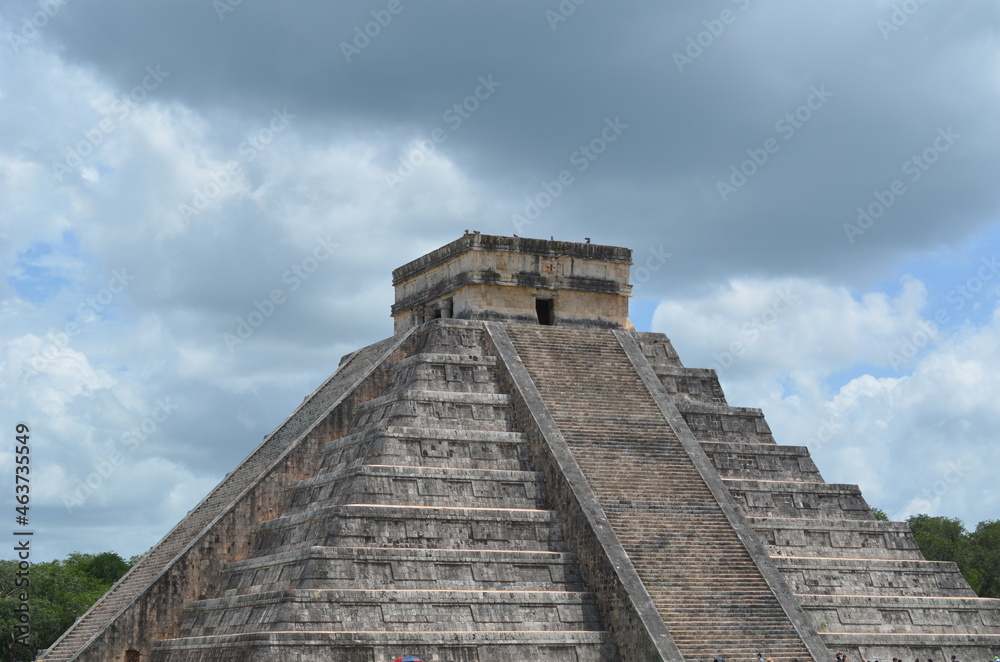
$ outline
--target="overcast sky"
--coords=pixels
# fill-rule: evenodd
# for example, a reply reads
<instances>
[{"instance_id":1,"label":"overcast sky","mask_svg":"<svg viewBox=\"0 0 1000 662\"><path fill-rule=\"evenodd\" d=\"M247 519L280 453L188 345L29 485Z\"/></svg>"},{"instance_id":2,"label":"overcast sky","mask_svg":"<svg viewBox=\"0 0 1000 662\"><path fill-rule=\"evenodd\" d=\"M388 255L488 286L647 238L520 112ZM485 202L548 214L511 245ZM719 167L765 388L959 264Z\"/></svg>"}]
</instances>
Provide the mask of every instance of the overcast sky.
<instances>
[{"instance_id":1,"label":"overcast sky","mask_svg":"<svg viewBox=\"0 0 1000 662\"><path fill-rule=\"evenodd\" d=\"M1000 185L1000 5L986 2L729 0L679 3L585 0L295 2L75 0L0 1L0 420L8 485L0 489L13 528L15 423L31 429L31 518L36 559L112 549L127 557L147 550L335 369L341 355L390 335L391 269L460 236L466 230L627 246L634 250L632 318L638 329L668 333L686 365L717 368L731 404L763 408L779 443L809 445L827 481L860 484L869 503L900 519L921 512L962 518L967 526L998 517L1000 406ZM247 338L239 328L258 305L271 312Z\"/></svg>"}]
</instances>

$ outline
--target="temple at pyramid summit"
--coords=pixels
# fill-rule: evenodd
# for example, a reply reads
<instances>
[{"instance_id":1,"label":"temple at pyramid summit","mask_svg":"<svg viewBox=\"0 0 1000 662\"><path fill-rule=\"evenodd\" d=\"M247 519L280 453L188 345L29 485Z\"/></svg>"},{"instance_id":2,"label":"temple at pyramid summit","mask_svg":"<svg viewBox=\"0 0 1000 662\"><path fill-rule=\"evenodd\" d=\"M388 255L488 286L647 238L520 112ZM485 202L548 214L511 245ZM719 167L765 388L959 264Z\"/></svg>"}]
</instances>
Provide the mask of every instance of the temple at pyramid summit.
<instances>
[{"instance_id":1,"label":"temple at pyramid summit","mask_svg":"<svg viewBox=\"0 0 1000 662\"><path fill-rule=\"evenodd\" d=\"M1000 600L977 598L954 564L924 560L905 523L876 521L856 485L826 483L804 446L776 444L761 410L728 405L714 370L684 366L665 334L637 332L628 319L630 249L610 246L470 233L395 270L394 335L344 356L337 370L43 655L46 661L157 662L387 662L410 655L426 662L625 662L665 660L752 662L759 652L775 662L829 662L841 651L853 662L901 660L984 662L1000 651Z\"/></svg>"}]
</instances>

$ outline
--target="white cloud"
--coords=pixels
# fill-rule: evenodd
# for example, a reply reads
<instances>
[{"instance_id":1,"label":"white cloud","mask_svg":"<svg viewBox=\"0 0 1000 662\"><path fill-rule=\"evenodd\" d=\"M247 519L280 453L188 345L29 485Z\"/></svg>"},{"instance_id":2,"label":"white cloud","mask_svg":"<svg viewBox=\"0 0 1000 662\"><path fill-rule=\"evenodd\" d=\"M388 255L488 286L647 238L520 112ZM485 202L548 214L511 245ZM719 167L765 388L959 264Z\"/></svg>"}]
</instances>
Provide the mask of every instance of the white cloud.
<instances>
[{"instance_id":1,"label":"white cloud","mask_svg":"<svg viewBox=\"0 0 1000 662\"><path fill-rule=\"evenodd\" d=\"M823 373L829 374L845 364L860 363L882 366L888 365L890 353L899 341L919 325L926 296L923 284L912 279L904 279L896 296L875 291L855 299L846 287L835 287L803 279L759 280L737 279L700 299L678 299L661 303L654 314L652 329L669 332L675 345L700 365L716 369L724 381L750 377L773 378L779 371L805 385Z\"/></svg>"},{"instance_id":2,"label":"white cloud","mask_svg":"<svg viewBox=\"0 0 1000 662\"><path fill-rule=\"evenodd\" d=\"M929 321L922 318L926 290L921 282L906 278L899 293L892 297L876 292L855 299L846 290L808 281L740 281L701 300L661 305L654 319L654 330L666 329L686 365L707 368L733 340L742 340L747 349L719 374L731 405L762 407L779 444L808 445L827 481L860 484L869 503L900 519L922 512L952 516L963 512L969 526L996 516L998 500L991 469L1000 461L1000 446L996 442L1000 421L1000 370L1000 307L983 325L943 329L931 336L901 372L891 370L890 355ZM747 333L747 323L772 307L778 291L792 292L800 299L757 333ZM878 377L866 372L874 367L895 375Z\"/></svg>"}]
</instances>

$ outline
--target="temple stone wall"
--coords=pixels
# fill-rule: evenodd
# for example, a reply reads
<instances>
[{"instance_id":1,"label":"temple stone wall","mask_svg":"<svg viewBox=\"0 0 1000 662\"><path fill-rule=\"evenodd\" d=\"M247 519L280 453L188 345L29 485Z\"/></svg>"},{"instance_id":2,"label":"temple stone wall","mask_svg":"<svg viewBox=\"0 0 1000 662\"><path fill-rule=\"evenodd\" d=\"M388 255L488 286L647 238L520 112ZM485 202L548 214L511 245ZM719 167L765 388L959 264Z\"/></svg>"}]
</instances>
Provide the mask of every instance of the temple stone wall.
<instances>
[{"instance_id":1,"label":"temple stone wall","mask_svg":"<svg viewBox=\"0 0 1000 662\"><path fill-rule=\"evenodd\" d=\"M589 325L607 328L628 328L629 269L631 265L631 250L615 247L487 235L472 233L395 270L392 276L397 297L392 309L396 334L435 318L451 318L579 326ZM549 303L541 315L537 303L540 299Z\"/></svg>"},{"instance_id":2,"label":"temple stone wall","mask_svg":"<svg viewBox=\"0 0 1000 662\"><path fill-rule=\"evenodd\" d=\"M556 292L536 287L507 286L499 287L494 285L472 284L455 291L452 316L456 318L507 321L536 324L538 320L535 301L539 299L552 301L555 326L594 326L610 328L620 328L627 325L628 309L628 300L618 295L564 290Z\"/></svg>"}]
</instances>

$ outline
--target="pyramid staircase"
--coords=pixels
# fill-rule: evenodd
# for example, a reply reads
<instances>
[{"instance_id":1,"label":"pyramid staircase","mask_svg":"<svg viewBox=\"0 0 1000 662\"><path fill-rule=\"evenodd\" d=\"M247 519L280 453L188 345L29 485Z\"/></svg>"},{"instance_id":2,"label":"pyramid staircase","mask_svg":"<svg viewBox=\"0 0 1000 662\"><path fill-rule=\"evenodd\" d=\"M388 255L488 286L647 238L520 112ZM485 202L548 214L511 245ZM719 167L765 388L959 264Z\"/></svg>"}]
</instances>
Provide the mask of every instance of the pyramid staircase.
<instances>
[{"instance_id":1,"label":"pyramid staircase","mask_svg":"<svg viewBox=\"0 0 1000 662\"><path fill-rule=\"evenodd\" d=\"M581 662L617 660L616 648L601 621L594 594L585 589L573 556L566 551L561 517L549 507L541 477L527 466L524 435L514 429L511 396L498 390L498 359L483 354L482 329L436 325L417 339L413 353L387 365L387 388L378 396L354 406L347 434L325 441L317 473L292 485L282 514L258 525L249 558L226 565L216 594L190 603L178 636L155 643L152 659L158 662L293 659L328 659L371 662L412 654L433 661L545 660Z\"/></svg>"},{"instance_id":2,"label":"pyramid staircase","mask_svg":"<svg viewBox=\"0 0 1000 662\"><path fill-rule=\"evenodd\" d=\"M740 538L626 354L616 335L609 331L509 325L508 334L592 488L684 659L709 659L714 655L746 660L763 650L774 660L807 660L813 657Z\"/></svg>"}]
</instances>

